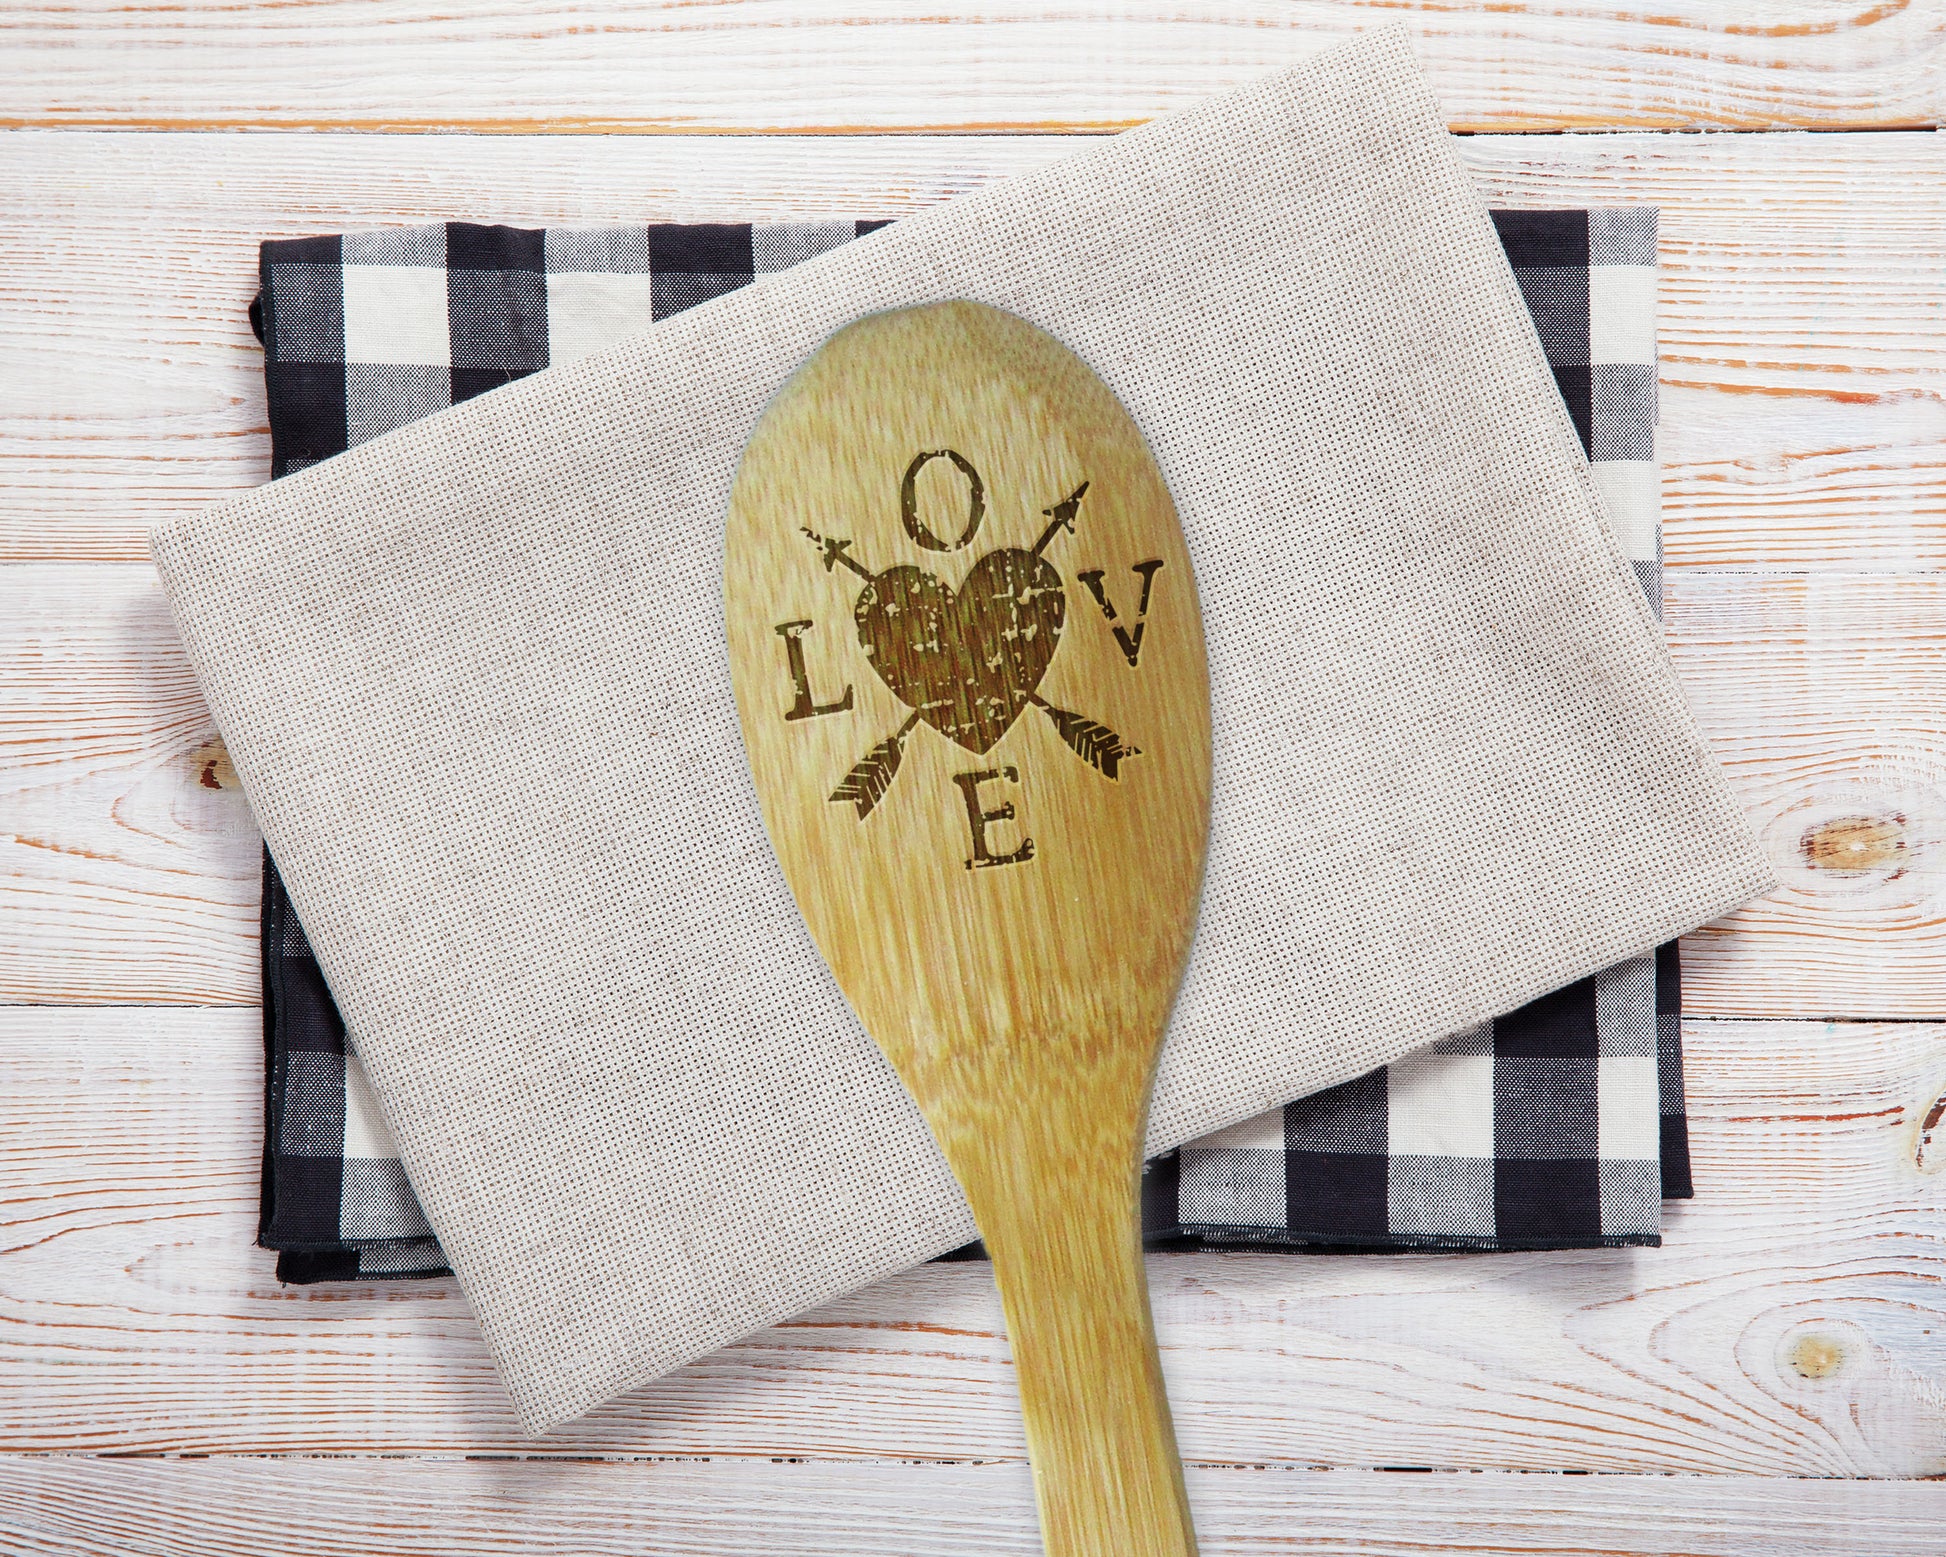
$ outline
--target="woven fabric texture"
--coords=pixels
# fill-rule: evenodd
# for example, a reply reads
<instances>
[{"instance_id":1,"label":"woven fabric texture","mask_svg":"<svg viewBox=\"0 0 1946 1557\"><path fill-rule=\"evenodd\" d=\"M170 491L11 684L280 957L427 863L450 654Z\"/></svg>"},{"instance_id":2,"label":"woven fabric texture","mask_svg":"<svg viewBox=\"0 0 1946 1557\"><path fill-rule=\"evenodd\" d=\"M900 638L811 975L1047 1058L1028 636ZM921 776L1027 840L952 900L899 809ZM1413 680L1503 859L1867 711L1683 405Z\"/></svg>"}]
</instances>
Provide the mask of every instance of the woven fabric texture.
<instances>
[{"instance_id":1,"label":"woven fabric texture","mask_svg":"<svg viewBox=\"0 0 1946 1557\"><path fill-rule=\"evenodd\" d=\"M189 656L411 1176L525 1423L541 1430L731 1339L967 1241L972 1221L921 1119L822 966L771 854L745 768L721 637L721 520L740 450L776 387L832 332L866 312L962 296L1016 312L1076 350L1131 411L1182 516L1207 621L1216 746L1210 857L1197 933L1150 1109L1157 1151L1365 1072L1656 946L1768 889L1774 878L1687 710L1635 575L1614 536L1492 225L1458 161L1400 29L1384 29L1299 67L888 228L662 322L617 347L498 389L151 535L153 551Z\"/></svg>"},{"instance_id":2,"label":"woven fabric texture","mask_svg":"<svg viewBox=\"0 0 1946 1557\"><path fill-rule=\"evenodd\" d=\"M1634 960L1502 1018L1469 1059L1417 1065L1396 1079L1379 1072L1152 1162L1144 1218L1151 1247L1324 1245L1341 1249L1573 1247L1659 1243L1660 1197L1688 1195L1678 1021L1659 1024L1667 1048L1652 1071L1642 1039L1656 1028L1657 970ZM435 228L266 242L256 328L265 345L274 474L283 475L390 429L370 408L374 386L420 382L446 368L439 404L487 388L461 368L511 339L525 342L514 376L574 360L668 316L886 225L846 221L783 225L723 224L539 230L454 223ZM285 1281L417 1278L446 1272L273 865L266 856L263 953L267 1025L265 1181L259 1243L281 1251L277 1271ZM1490 213L1584 450L1600 446L1590 468L1650 601L1659 602L1659 512L1654 464L1656 211L1645 208ZM348 364L346 341L412 343L433 362ZM446 286L352 276L376 263L449 273ZM1425 1151L1423 1120L1454 1150ZM1322 1160L1320 1140L1359 1145Z\"/></svg>"}]
</instances>

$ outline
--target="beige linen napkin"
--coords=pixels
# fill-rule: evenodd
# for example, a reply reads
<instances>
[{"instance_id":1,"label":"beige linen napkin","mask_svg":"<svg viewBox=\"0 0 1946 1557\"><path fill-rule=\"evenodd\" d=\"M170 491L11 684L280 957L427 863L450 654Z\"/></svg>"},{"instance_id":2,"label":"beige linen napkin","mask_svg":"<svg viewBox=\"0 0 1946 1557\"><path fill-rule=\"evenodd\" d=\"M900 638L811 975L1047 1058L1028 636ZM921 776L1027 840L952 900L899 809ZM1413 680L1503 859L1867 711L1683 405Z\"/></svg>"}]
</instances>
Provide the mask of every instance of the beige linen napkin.
<instances>
[{"instance_id":1,"label":"beige linen napkin","mask_svg":"<svg viewBox=\"0 0 1946 1557\"><path fill-rule=\"evenodd\" d=\"M1395 29L694 308L617 348L469 402L153 536L153 549L193 663L422 1199L528 1427L542 1430L714 1347L966 1240L971 1221L913 1106L832 985L773 862L745 772L721 639L721 522L738 454L771 393L836 328L881 308L966 296L1018 312L1080 353L1136 417L1177 500L1204 598L1217 729L1212 849L1197 939L1157 1083L1152 1151L1349 1077L1663 941L1765 890L1772 878L1687 713L1630 568L1617 549L1503 255Z\"/></svg>"}]
</instances>

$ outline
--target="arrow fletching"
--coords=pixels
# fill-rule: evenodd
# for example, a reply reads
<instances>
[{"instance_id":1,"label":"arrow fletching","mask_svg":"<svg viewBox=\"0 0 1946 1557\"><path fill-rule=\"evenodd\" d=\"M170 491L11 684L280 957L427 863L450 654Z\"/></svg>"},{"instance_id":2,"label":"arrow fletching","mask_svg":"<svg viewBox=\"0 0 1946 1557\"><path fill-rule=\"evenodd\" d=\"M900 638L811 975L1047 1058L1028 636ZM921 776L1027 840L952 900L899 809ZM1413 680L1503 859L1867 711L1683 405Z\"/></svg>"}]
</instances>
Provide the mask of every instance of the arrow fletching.
<instances>
[{"instance_id":1,"label":"arrow fletching","mask_svg":"<svg viewBox=\"0 0 1946 1557\"><path fill-rule=\"evenodd\" d=\"M848 803L855 806L859 820L863 821L883 797L898 773L902 756L902 741L914 722L909 719L901 729L874 747L851 768L829 799L831 803Z\"/></svg>"},{"instance_id":2,"label":"arrow fletching","mask_svg":"<svg viewBox=\"0 0 1946 1557\"><path fill-rule=\"evenodd\" d=\"M1034 701L1048 717L1071 750L1111 780L1116 780L1122 759L1139 755L1139 748L1123 744L1120 736L1110 728L1076 713L1058 708L1037 697Z\"/></svg>"}]
</instances>

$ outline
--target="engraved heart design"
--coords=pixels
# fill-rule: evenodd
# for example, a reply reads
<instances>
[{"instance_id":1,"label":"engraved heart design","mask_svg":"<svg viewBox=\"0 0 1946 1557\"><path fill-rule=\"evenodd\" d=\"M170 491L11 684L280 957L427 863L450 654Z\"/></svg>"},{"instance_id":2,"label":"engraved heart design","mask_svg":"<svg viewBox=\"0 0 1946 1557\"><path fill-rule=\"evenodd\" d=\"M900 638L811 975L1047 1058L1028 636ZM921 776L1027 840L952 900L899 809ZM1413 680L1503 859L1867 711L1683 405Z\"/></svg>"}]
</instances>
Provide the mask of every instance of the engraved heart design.
<instances>
[{"instance_id":1,"label":"engraved heart design","mask_svg":"<svg viewBox=\"0 0 1946 1557\"><path fill-rule=\"evenodd\" d=\"M1036 553L1016 548L994 550L976 563L957 592L919 568L904 564L874 575L861 593L853 613L861 646L885 684L932 727L973 753L984 753L1004 735L1035 693L1057 647L1066 613L1061 575Z\"/></svg>"}]
</instances>

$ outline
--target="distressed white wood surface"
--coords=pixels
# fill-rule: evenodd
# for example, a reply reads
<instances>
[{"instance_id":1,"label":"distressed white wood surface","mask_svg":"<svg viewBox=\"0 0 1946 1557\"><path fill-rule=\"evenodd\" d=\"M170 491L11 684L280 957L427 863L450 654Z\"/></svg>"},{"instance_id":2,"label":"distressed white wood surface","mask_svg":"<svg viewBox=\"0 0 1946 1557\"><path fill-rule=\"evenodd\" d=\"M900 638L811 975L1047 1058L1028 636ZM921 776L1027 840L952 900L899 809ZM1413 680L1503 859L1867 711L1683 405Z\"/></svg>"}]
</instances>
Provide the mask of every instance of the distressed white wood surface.
<instances>
[{"instance_id":1,"label":"distressed white wood surface","mask_svg":"<svg viewBox=\"0 0 1946 1557\"><path fill-rule=\"evenodd\" d=\"M431 16L382 0L151 7L87 0L0 15L0 126L32 126L0 138L0 854L0 1553L991 1551L1035 1550L1004 1338L983 1268L933 1266L746 1341L539 1443L519 1437L469 1315L449 1283L284 1289L252 1238L261 1101L254 972L257 839L142 560L142 530L268 474L260 357L242 321L260 238L400 221L584 222L904 213L1069 151L1066 132L1113 129L1300 57L1375 20L1407 19L1452 122L1470 129L1933 126L1941 119L1946 9L1934 0L1676 0L1639 15L1582 3L1449 6L1429 0L1228 0L1197 10L1003 1L920 16L893 0L622 0ZM1488 136L1462 145L1491 200L1528 206L1649 201L1663 206L1663 423L1671 640L1693 699L1785 878L1780 894L1689 941L1689 1026L1699 1200L1674 1209L1665 1250L1470 1257L1157 1257L1157 1310L1207 1551L1894 1554L1946 1551L1939 1484L1747 1478L1946 1476L1946 1326L1938 1318L1946 1212L1946 917L1940 911L1946 613L1946 151L1935 134ZM74 134L77 128L645 131L641 136ZM1427 1476L1310 1467L1475 1466ZM1902 1022L1733 1020L1826 1015Z\"/></svg>"},{"instance_id":2,"label":"distressed white wood surface","mask_svg":"<svg viewBox=\"0 0 1946 1557\"><path fill-rule=\"evenodd\" d=\"M283 1557L444 1557L511 1550L537 1557L728 1557L755 1552L852 1557L1025 1557L1039 1551L1025 1466L841 1463L231 1460L201 1462L0 1458L0 1550L21 1557L257 1557L274 1528ZM1268 1472L1238 1467L1190 1467L1187 1479L1204 1555L1356 1552L1362 1557L1419 1557L1454 1550L1485 1557L1938 1557L1946 1515L1946 1485L1363 1471Z\"/></svg>"},{"instance_id":3,"label":"distressed white wood surface","mask_svg":"<svg viewBox=\"0 0 1946 1557\"><path fill-rule=\"evenodd\" d=\"M1684 942L1685 1009L1699 1015L1943 1017L1946 1013L1946 658L1946 575L1755 575L1680 569L1665 576L1665 618L1670 648L1694 712L1782 878L1780 890L1692 936Z\"/></svg>"},{"instance_id":4,"label":"distressed white wood surface","mask_svg":"<svg viewBox=\"0 0 1946 1557\"><path fill-rule=\"evenodd\" d=\"M0 53L14 62L0 90L0 126L641 131L1119 128L1303 58L1366 27L1404 19L1455 127L1522 129L1906 126L1938 122L1946 16L1923 0L1669 0L1633 13L1589 0L1457 5L1438 0L1225 0L1186 8L1156 0L1117 4L1006 0L920 10L898 0L627 0L426 11L372 0L306 0L267 8L200 0L164 7L129 6L124 0L22 0L0 20Z\"/></svg>"},{"instance_id":5,"label":"distressed white wood surface","mask_svg":"<svg viewBox=\"0 0 1946 1557\"><path fill-rule=\"evenodd\" d=\"M870 137L856 140L24 134L8 137L0 200L0 418L0 560L142 559L144 526L165 514L188 512L268 476L268 437L259 353L245 322L260 238L454 217L528 224L903 214L1071 151L1064 137ZM1668 559L1673 567L1912 571L1946 564L1946 217L1946 136L1791 136L1473 137L1461 147L1489 199L1518 206L1650 202L1662 206L1663 447Z\"/></svg>"},{"instance_id":6,"label":"distressed white wood surface","mask_svg":"<svg viewBox=\"0 0 1946 1557\"><path fill-rule=\"evenodd\" d=\"M1696 711L1768 846L1784 890L1688 940L1688 1008L1697 1015L1946 1018L1946 655L1946 574L1794 575L1672 569L1665 591L1671 647ZM47 1002L254 1002L259 843L183 656L151 570L144 564L0 564L0 1000Z\"/></svg>"},{"instance_id":7,"label":"distressed white wood surface","mask_svg":"<svg viewBox=\"0 0 1946 1557\"><path fill-rule=\"evenodd\" d=\"M1936 1310L1946 1266L1946 1207L1936 1147L1921 1165L1922 1140L1946 1079L1946 1025L1722 1023L1688 1025L1699 1198L1674 1210L1663 1250L1457 1256L1156 1255L1150 1262L1158 1331L1184 1455L1193 1462L1293 1467L1394 1465L1896 1477L1946 1474L1946 1328ZM0 1443L15 1452L451 1453L1013 1460L1023 1452L998 1304L984 1266L931 1265L748 1339L542 1439L521 1437L457 1291L447 1282L280 1288L253 1236L261 1100L254 1011L0 1010L0 1070L8 1077L8 1128L0 1134L0 1204L8 1209L0 1281Z\"/></svg>"},{"instance_id":8,"label":"distressed white wood surface","mask_svg":"<svg viewBox=\"0 0 1946 1557\"><path fill-rule=\"evenodd\" d=\"M0 1002L258 1002L261 994L256 955L261 843L187 664L152 568L141 564L0 567Z\"/></svg>"}]
</instances>

